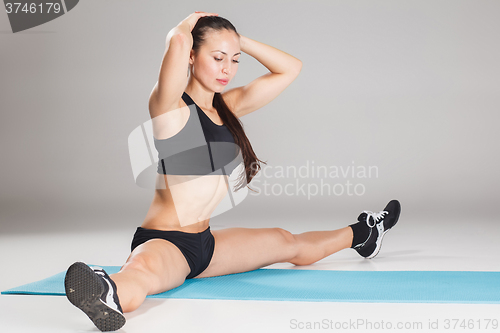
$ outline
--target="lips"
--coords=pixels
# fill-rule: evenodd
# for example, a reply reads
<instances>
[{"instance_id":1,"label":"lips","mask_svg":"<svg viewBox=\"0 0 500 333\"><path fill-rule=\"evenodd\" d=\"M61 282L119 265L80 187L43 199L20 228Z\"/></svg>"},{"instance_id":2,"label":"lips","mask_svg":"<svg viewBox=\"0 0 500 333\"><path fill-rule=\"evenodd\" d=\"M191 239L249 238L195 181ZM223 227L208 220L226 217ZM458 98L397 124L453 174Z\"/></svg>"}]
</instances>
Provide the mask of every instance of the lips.
<instances>
[{"instance_id":1,"label":"lips","mask_svg":"<svg viewBox=\"0 0 500 333\"><path fill-rule=\"evenodd\" d=\"M218 82L224 85L227 85L229 81L227 80L217 79Z\"/></svg>"}]
</instances>

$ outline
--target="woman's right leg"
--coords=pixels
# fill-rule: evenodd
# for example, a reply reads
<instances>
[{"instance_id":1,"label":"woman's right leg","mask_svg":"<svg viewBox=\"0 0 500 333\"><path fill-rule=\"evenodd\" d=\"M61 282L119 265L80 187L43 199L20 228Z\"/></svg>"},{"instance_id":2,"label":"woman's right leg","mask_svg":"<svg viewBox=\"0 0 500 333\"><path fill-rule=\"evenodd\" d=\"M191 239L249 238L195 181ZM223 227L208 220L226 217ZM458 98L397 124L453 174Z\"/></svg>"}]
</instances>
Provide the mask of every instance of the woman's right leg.
<instances>
[{"instance_id":1,"label":"woman's right leg","mask_svg":"<svg viewBox=\"0 0 500 333\"><path fill-rule=\"evenodd\" d=\"M131 312L138 308L144 301L147 295L160 293L182 285L186 277L190 272L190 268L183 254L175 245L168 241L161 239L152 239L136 247L118 273L109 276L115 283L117 287L117 292L120 304L124 312Z\"/></svg>"}]
</instances>

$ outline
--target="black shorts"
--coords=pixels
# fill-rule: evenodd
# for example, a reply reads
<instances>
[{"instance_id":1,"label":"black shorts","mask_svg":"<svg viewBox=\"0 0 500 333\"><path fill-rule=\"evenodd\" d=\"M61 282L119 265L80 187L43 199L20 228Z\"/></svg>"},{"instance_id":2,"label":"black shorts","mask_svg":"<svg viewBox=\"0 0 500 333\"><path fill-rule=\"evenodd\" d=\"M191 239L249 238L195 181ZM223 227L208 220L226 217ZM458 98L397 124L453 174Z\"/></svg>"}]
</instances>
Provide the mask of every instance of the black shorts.
<instances>
[{"instance_id":1,"label":"black shorts","mask_svg":"<svg viewBox=\"0 0 500 333\"><path fill-rule=\"evenodd\" d=\"M212 258L215 246L215 240L211 232L209 227L204 231L197 233L190 233L178 231L165 231L138 227L134 235L131 246L131 252L138 246L151 239L163 239L169 241L179 248L188 262L191 271L185 279L190 279L195 277L204 271L208 266Z\"/></svg>"}]
</instances>

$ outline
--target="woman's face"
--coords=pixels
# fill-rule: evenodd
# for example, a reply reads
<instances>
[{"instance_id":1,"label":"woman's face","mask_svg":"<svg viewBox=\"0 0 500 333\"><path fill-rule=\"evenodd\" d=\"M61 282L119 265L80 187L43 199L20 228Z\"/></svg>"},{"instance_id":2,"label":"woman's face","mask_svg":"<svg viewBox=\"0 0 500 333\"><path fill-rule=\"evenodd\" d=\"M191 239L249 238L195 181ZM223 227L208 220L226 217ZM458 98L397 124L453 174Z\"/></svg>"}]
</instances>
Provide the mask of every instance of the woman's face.
<instances>
[{"instance_id":1,"label":"woman's face","mask_svg":"<svg viewBox=\"0 0 500 333\"><path fill-rule=\"evenodd\" d=\"M218 31L210 30L205 34L205 41L200 47L197 54L191 51L190 63L191 65L191 73L196 80L209 91L217 92L221 93L235 75L238 69L238 60L241 54L239 36L233 31L223 29Z\"/></svg>"}]
</instances>

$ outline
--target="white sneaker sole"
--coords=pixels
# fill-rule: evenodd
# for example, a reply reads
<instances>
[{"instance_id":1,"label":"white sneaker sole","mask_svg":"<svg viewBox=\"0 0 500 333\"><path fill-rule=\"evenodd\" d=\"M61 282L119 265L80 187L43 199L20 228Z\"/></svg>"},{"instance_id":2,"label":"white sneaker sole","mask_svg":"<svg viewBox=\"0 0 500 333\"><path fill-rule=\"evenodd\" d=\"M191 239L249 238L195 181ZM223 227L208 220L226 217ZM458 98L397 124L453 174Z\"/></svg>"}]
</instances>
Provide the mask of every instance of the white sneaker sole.
<instances>
[{"instance_id":1,"label":"white sneaker sole","mask_svg":"<svg viewBox=\"0 0 500 333\"><path fill-rule=\"evenodd\" d=\"M392 229L388 229L381 233L380 230L378 230L379 234L379 236L376 241L376 248L373 253L369 256L368 256L364 258L370 259L374 258L379 252L381 248L383 238L386 233ZM377 225L377 229L378 227L380 225ZM383 229L383 226L382 227Z\"/></svg>"}]
</instances>

